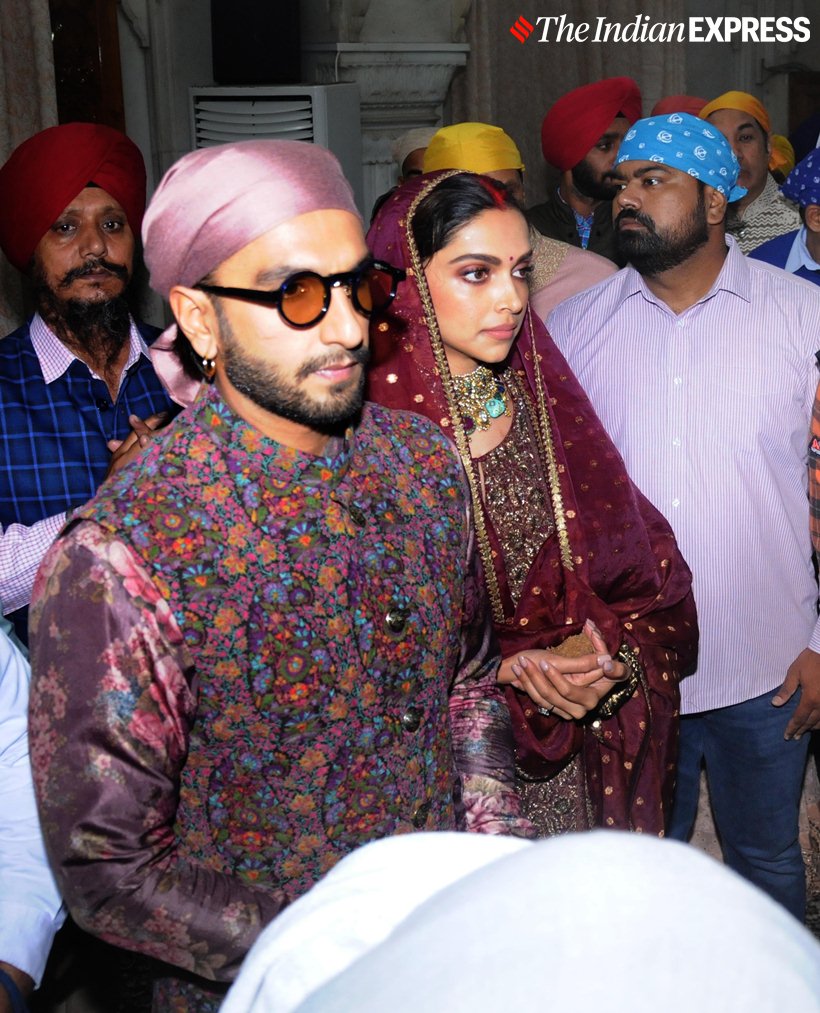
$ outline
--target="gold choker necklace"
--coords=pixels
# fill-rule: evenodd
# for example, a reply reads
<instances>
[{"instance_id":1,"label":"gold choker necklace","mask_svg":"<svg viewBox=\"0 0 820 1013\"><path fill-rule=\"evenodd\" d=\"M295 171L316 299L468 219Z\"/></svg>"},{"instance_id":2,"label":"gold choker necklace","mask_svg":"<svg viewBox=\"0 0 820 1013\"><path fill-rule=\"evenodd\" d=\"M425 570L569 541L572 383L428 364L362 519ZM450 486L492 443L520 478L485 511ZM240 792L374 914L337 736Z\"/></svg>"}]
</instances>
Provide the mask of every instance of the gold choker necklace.
<instances>
[{"instance_id":1,"label":"gold choker necklace","mask_svg":"<svg viewBox=\"0 0 820 1013\"><path fill-rule=\"evenodd\" d=\"M511 414L507 399L507 393L502 382L487 366L479 365L469 374L452 376L453 390L466 435L470 436L477 429L484 430L488 429L493 420L501 416Z\"/></svg>"}]
</instances>

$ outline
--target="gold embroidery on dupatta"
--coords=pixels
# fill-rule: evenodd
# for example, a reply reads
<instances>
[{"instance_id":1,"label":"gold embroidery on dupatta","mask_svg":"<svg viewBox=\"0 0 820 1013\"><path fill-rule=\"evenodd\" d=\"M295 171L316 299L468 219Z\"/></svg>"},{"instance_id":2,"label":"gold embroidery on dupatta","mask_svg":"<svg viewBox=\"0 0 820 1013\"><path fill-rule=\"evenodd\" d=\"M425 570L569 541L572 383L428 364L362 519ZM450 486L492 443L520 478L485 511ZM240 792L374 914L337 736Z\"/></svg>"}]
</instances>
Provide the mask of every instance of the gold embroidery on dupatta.
<instances>
[{"instance_id":1,"label":"gold embroidery on dupatta","mask_svg":"<svg viewBox=\"0 0 820 1013\"><path fill-rule=\"evenodd\" d=\"M529 287L531 292L536 292L547 285L551 280L569 252L569 246L544 236L531 225L530 230L530 240L533 252L532 272L529 278Z\"/></svg>"},{"instance_id":2,"label":"gold embroidery on dupatta","mask_svg":"<svg viewBox=\"0 0 820 1013\"><path fill-rule=\"evenodd\" d=\"M548 479L553 508L553 515L559 542L561 556L565 569L570 571L574 570L574 563L567 529L565 512L551 424L545 397L543 375L536 361L533 368L536 375L535 391L537 403L536 417L537 427L541 438L548 471ZM531 309L528 303L526 312L530 335L534 333L532 324ZM536 352L533 340L533 352L540 362L540 356Z\"/></svg>"}]
</instances>

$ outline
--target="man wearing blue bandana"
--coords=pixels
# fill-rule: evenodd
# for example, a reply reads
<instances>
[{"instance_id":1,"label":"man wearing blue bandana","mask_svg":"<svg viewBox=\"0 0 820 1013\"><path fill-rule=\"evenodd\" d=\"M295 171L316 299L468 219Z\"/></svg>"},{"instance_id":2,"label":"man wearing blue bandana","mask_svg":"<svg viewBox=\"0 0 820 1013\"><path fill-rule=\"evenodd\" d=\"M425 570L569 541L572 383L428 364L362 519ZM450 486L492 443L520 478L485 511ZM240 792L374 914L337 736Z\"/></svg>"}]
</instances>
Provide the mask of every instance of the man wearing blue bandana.
<instances>
[{"instance_id":1,"label":"man wearing blue bandana","mask_svg":"<svg viewBox=\"0 0 820 1013\"><path fill-rule=\"evenodd\" d=\"M682 112L637 121L623 139L613 172L620 189L612 207L617 242L629 265L601 284L558 305L549 319L549 329L585 388L638 485L669 520L693 572L701 632L697 671L682 682L682 716L678 780L669 836L686 839L697 811L701 767L706 767L714 813L726 863L765 890L801 919L805 908L805 874L798 838L798 809L810 730L820 727L820 626L809 530L806 445L818 376L814 357L820 333L820 290L763 263L745 258L725 229L727 203L742 197L736 157L722 134L712 125Z\"/></svg>"},{"instance_id":2,"label":"man wearing blue bandana","mask_svg":"<svg viewBox=\"0 0 820 1013\"><path fill-rule=\"evenodd\" d=\"M820 148L815 148L799 163L789 175L781 189L782 194L799 206L802 224L801 228L773 239L756 248L749 256L782 268L820 286Z\"/></svg>"}]
</instances>

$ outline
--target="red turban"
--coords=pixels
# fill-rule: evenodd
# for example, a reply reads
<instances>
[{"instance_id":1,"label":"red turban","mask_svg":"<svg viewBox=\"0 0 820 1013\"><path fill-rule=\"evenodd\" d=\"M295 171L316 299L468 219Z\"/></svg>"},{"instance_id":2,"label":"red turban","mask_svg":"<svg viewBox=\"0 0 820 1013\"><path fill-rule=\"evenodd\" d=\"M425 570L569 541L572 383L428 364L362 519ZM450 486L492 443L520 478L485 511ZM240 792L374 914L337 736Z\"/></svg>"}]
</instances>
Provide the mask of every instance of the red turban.
<instances>
[{"instance_id":1,"label":"red turban","mask_svg":"<svg viewBox=\"0 0 820 1013\"><path fill-rule=\"evenodd\" d=\"M542 125L542 151L547 162L562 171L571 169L581 161L604 133L620 112L631 124L641 117L642 102L638 84L628 76L602 80L573 90L556 101L545 116Z\"/></svg>"},{"instance_id":2,"label":"red turban","mask_svg":"<svg viewBox=\"0 0 820 1013\"><path fill-rule=\"evenodd\" d=\"M90 183L94 183L114 197L124 210L132 231L138 236L145 205L146 176L143 158L137 146L121 132L106 126L89 123L72 123L49 128L36 134L17 147L0 171L0 246L10 262L20 270L25 270L38 243L69 203Z\"/></svg>"},{"instance_id":3,"label":"red turban","mask_svg":"<svg viewBox=\"0 0 820 1013\"><path fill-rule=\"evenodd\" d=\"M668 115L678 112L685 112L698 117L700 112L707 104L707 100L698 97L681 94L664 97L658 100L652 108L650 115L655 116Z\"/></svg>"}]
</instances>

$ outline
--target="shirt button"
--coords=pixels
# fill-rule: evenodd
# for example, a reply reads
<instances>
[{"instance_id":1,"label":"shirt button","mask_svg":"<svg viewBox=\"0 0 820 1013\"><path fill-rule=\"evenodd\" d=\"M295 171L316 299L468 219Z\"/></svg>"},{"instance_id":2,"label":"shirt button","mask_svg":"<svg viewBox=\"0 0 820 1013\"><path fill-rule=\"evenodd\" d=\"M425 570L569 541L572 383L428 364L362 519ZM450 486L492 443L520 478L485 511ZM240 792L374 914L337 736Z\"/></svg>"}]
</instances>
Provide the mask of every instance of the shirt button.
<instances>
[{"instance_id":1,"label":"shirt button","mask_svg":"<svg viewBox=\"0 0 820 1013\"><path fill-rule=\"evenodd\" d=\"M680 386L682 383L682 378L678 376L674 377L673 382L675 386Z\"/></svg>"},{"instance_id":2,"label":"shirt button","mask_svg":"<svg viewBox=\"0 0 820 1013\"><path fill-rule=\"evenodd\" d=\"M407 610L402 608L397 607L390 610L385 616L385 624L390 631L394 633L398 633L402 632L405 626L407 618L409 614Z\"/></svg>"},{"instance_id":3,"label":"shirt button","mask_svg":"<svg viewBox=\"0 0 820 1013\"><path fill-rule=\"evenodd\" d=\"M680 438L673 438L672 443L672 445L676 447L680 447L682 442Z\"/></svg>"},{"instance_id":4,"label":"shirt button","mask_svg":"<svg viewBox=\"0 0 820 1013\"><path fill-rule=\"evenodd\" d=\"M431 803L427 801L422 803L417 807L412 816L412 821L413 825L416 829L420 829L424 827L427 821L431 807Z\"/></svg>"},{"instance_id":5,"label":"shirt button","mask_svg":"<svg viewBox=\"0 0 820 1013\"><path fill-rule=\"evenodd\" d=\"M672 502L672 506L676 508L680 505L680 501L679 498L675 498L670 502Z\"/></svg>"},{"instance_id":6,"label":"shirt button","mask_svg":"<svg viewBox=\"0 0 820 1013\"><path fill-rule=\"evenodd\" d=\"M680 328L685 328L686 324L687 323L683 320L678 320L677 323L677 327Z\"/></svg>"},{"instance_id":7,"label":"shirt button","mask_svg":"<svg viewBox=\"0 0 820 1013\"><path fill-rule=\"evenodd\" d=\"M422 717L422 713L420 709L410 705L402 715L400 720L402 725L406 731L415 732L420 726Z\"/></svg>"}]
</instances>

